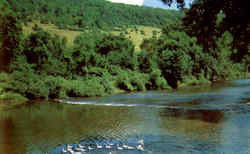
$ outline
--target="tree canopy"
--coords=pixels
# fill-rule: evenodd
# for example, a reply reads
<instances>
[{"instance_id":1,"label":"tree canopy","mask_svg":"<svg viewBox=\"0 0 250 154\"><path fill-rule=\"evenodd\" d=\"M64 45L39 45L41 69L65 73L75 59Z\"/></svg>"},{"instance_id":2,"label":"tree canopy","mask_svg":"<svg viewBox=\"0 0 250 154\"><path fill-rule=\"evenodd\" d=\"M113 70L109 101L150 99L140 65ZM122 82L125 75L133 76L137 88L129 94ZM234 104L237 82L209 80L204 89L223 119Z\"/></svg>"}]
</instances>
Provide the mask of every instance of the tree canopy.
<instances>
[{"instance_id":1,"label":"tree canopy","mask_svg":"<svg viewBox=\"0 0 250 154\"><path fill-rule=\"evenodd\" d=\"M58 98L90 96L99 96L119 91L134 91L164 89L177 88L185 84L196 85L218 80L226 80L236 78L245 77L250 70L249 37L249 28L248 11L244 1L234 1L196 0L189 9L185 9L171 13L166 10L109 3L103 0L74 0L70 1L64 0L41 0L5 0L0 2L0 87L5 92L17 93L28 98ZM23 34L22 27L28 26L24 23L33 20L38 20L42 23L53 23L60 28L77 28L84 31L74 41L73 45L67 46L66 39L48 32L44 31L42 27L34 26L32 34ZM160 35L145 39L141 45L141 51L135 51L134 43L122 33L118 35L109 30L118 30L126 32L127 26L137 27L138 24L156 26L162 29ZM183 7L185 0L165 0L166 5L177 2L179 7ZM1 79L1 72L10 74L10 79Z\"/></svg>"},{"instance_id":2,"label":"tree canopy","mask_svg":"<svg viewBox=\"0 0 250 154\"><path fill-rule=\"evenodd\" d=\"M192 4L190 9L187 10L186 15L183 19L184 24L187 28L187 33L192 36L196 36L198 39L198 43L202 44L205 50L209 52L211 48L215 48L216 43L214 38L221 36L224 32L228 31L232 34L233 38L232 47L238 51L232 57L235 61L240 62L250 56L249 50L250 38L250 7L247 2L249 1L241 0L195 0ZM172 3L176 3L180 6L184 6L186 0L162 0L165 4L171 5Z\"/></svg>"},{"instance_id":3,"label":"tree canopy","mask_svg":"<svg viewBox=\"0 0 250 154\"><path fill-rule=\"evenodd\" d=\"M43 23L52 23L56 25L62 29L68 28L69 29L80 30L88 28L90 29L94 28L109 29L126 26L142 25L147 26L161 27L164 23L173 19L182 17L184 15L174 10L166 10L147 7L140 7L132 5L128 5L109 2L105 0L70 0L72 1L64 0L23 0L6 0L14 11L19 13L21 19L27 21L31 21L32 19L39 20Z\"/></svg>"}]
</instances>

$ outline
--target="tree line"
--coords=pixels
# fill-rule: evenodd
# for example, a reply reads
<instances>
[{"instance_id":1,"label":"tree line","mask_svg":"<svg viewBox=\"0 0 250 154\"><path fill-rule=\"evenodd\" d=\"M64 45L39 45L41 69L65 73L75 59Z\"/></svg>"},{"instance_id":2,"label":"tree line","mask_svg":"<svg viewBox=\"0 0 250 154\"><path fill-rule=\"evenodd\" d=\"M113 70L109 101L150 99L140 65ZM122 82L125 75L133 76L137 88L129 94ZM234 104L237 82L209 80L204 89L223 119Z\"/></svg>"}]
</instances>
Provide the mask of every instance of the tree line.
<instances>
[{"instance_id":1,"label":"tree line","mask_svg":"<svg viewBox=\"0 0 250 154\"><path fill-rule=\"evenodd\" d=\"M230 45L236 51L231 55L231 59L235 62L240 63L244 63L248 65L248 71L250 71L250 16L249 18L250 11L250 7L246 1L242 0L195 0L192 4L190 9L186 9L186 14L182 21L185 26L185 30L188 35L197 38L199 44L203 46L204 50L209 53L212 54L216 57L216 48L217 50L216 38L221 37L225 32L229 32L232 36L232 41ZM185 4L186 0L161 0L170 6L173 3L177 3L182 8Z\"/></svg>"},{"instance_id":2,"label":"tree line","mask_svg":"<svg viewBox=\"0 0 250 154\"><path fill-rule=\"evenodd\" d=\"M39 28L34 32L26 36L22 32L22 24L24 21L20 19L20 15L15 14L12 7L8 8L9 4L5 1L0 4L2 11L0 15L0 46L0 57L2 61L0 79L0 98L3 93L16 93L31 99L36 98L57 98L91 96L99 96L114 93L118 91L132 91L159 90L177 88L182 84L199 84L228 79L243 77L250 67L248 61L236 61L232 58L234 54L238 53L237 48L232 45L234 41L234 36L231 31L222 31L220 35L213 35L214 46L208 50L206 46L201 43L198 36L194 36L189 33L189 28L184 22L179 19L169 21L162 25L162 31L161 36L145 39L141 45L141 51L135 51L134 44L121 33L117 36L99 29L92 28L75 38L73 46L70 47L66 46L67 39L49 33ZM223 16L218 16L218 27L222 22Z\"/></svg>"},{"instance_id":3,"label":"tree line","mask_svg":"<svg viewBox=\"0 0 250 154\"><path fill-rule=\"evenodd\" d=\"M103 0L52 0L7 0L12 10L19 13L21 19L25 21L32 21L32 19L40 20L43 23L52 23L63 29L65 28L79 30L83 30L87 28L91 29L94 27L104 29L111 29L119 27L129 26L134 25L139 25L161 27L166 21L183 16L183 14L176 11L166 11L161 9L157 9L146 7L139 7L131 5L120 4L116 4Z\"/></svg>"}]
</instances>

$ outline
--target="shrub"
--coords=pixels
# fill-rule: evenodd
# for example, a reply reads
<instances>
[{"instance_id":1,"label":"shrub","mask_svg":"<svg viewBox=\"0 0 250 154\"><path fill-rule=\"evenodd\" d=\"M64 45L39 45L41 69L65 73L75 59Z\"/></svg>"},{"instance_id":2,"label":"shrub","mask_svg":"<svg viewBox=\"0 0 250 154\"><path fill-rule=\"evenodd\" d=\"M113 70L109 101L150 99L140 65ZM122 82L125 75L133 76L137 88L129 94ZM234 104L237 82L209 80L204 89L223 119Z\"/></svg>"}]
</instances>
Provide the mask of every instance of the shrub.
<instances>
[{"instance_id":1,"label":"shrub","mask_svg":"<svg viewBox=\"0 0 250 154\"><path fill-rule=\"evenodd\" d=\"M20 50L21 50L20 46L23 38L22 31L21 23L17 16L7 7L8 2L4 2L0 4L0 11L1 9L0 18L0 72L6 71L4 72L10 72L10 65L14 59L15 53L16 52Z\"/></svg>"},{"instance_id":2,"label":"shrub","mask_svg":"<svg viewBox=\"0 0 250 154\"><path fill-rule=\"evenodd\" d=\"M36 24L31 28L35 31L42 31L42 28L40 27Z\"/></svg>"},{"instance_id":3,"label":"shrub","mask_svg":"<svg viewBox=\"0 0 250 154\"><path fill-rule=\"evenodd\" d=\"M118 75L117 76L116 83L116 87L118 87L120 89L127 91L133 91L134 89L134 88L131 84L130 80L130 76L129 76L127 71L120 71Z\"/></svg>"},{"instance_id":4,"label":"shrub","mask_svg":"<svg viewBox=\"0 0 250 154\"><path fill-rule=\"evenodd\" d=\"M174 51L165 50L160 54L159 61L159 65L164 77L168 80L168 84L172 86L173 88L177 88L178 84L177 86L178 81L182 80L185 75L190 75L190 69L192 68L190 64L191 59L189 55L187 55L184 51L176 50L178 51L172 50Z\"/></svg>"},{"instance_id":5,"label":"shrub","mask_svg":"<svg viewBox=\"0 0 250 154\"><path fill-rule=\"evenodd\" d=\"M145 32L142 30L140 30L140 34L143 35L145 35Z\"/></svg>"},{"instance_id":6,"label":"shrub","mask_svg":"<svg viewBox=\"0 0 250 154\"><path fill-rule=\"evenodd\" d=\"M115 80L115 86L120 89L127 91L142 91L146 90L146 85L148 81L149 78L147 74L144 74L136 71L126 70L119 70L117 74Z\"/></svg>"},{"instance_id":7,"label":"shrub","mask_svg":"<svg viewBox=\"0 0 250 154\"><path fill-rule=\"evenodd\" d=\"M107 71L108 70L98 67L90 66L88 67L84 67L82 70L82 71L84 78L88 78L89 79L95 77L103 77L105 73L106 75Z\"/></svg>"},{"instance_id":8,"label":"shrub","mask_svg":"<svg viewBox=\"0 0 250 154\"><path fill-rule=\"evenodd\" d=\"M13 91L12 92L12 87L17 85L12 85L11 82L12 78L10 74L4 73L0 73L0 103L8 103L9 106L11 102L11 105L15 105L25 103L23 102L27 102L27 98L26 98L20 94Z\"/></svg>"},{"instance_id":9,"label":"shrub","mask_svg":"<svg viewBox=\"0 0 250 154\"><path fill-rule=\"evenodd\" d=\"M140 46L141 49L145 51L152 52L158 51L157 50L157 45L158 47L157 43L160 43L158 42L160 41L155 38L151 38L149 39L144 39Z\"/></svg>"},{"instance_id":10,"label":"shrub","mask_svg":"<svg viewBox=\"0 0 250 154\"><path fill-rule=\"evenodd\" d=\"M101 96L105 94L105 89L101 83L101 79L99 78L91 78L93 79L83 80L74 80L68 81L69 83L67 90L67 95L71 97L84 97L97 96Z\"/></svg>"},{"instance_id":11,"label":"shrub","mask_svg":"<svg viewBox=\"0 0 250 154\"><path fill-rule=\"evenodd\" d=\"M78 79L79 80L67 80L61 77L48 76L44 76L33 74L35 73L29 73L27 76L27 73L21 72L14 72L13 74L14 78L13 83L16 87L13 86L13 90L29 98L46 98L44 99L53 98L78 97L91 96L100 96L104 94L105 94L105 90L101 82L101 78L94 78L82 80Z\"/></svg>"},{"instance_id":12,"label":"shrub","mask_svg":"<svg viewBox=\"0 0 250 154\"><path fill-rule=\"evenodd\" d=\"M134 47L133 43L122 35L118 36L112 35L111 34L104 36L104 37L101 42L100 41L98 45L97 43L97 52L102 54L105 55L106 55L111 52L125 52L132 56L134 52Z\"/></svg>"},{"instance_id":13,"label":"shrub","mask_svg":"<svg viewBox=\"0 0 250 154\"><path fill-rule=\"evenodd\" d=\"M87 34L80 35L80 36L76 38L74 42L76 46L72 55L74 60L77 64L77 71L81 70L82 67L87 66L93 66L105 68L109 65L118 65L124 68L135 69L136 65L136 58L134 55L134 46L130 40L121 35L122 36L115 36L110 34L98 33L95 31L91 34L87 33Z\"/></svg>"},{"instance_id":14,"label":"shrub","mask_svg":"<svg viewBox=\"0 0 250 154\"><path fill-rule=\"evenodd\" d=\"M133 72L130 73L130 82L133 87L134 90L139 91L145 91L146 89L146 85L148 81L149 78L147 74L145 74L138 72L133 71Z\"/></svg>"},{"instance_id":15,"label":"shrub","mask_svg":"<svg viewBox=\"0 0 250 154\"><path fill-rule=\"evenodd\" d=\"M31 72L19 72L15 71L17 72L13 72L13 76L14 80L12 82L13 86L13 90L29 98L48 98L49 94L49 87L46 86L42 77Z\"/></svg>"},{"instance_id":16,"label":"shrub","mask_svg":"<svg viewBox=\"0 0 250 154\"><path fill-rule=\"evenodd\" d=\"M119 66L124 69L128 69L135 70L137 67L137 60L135 54L131 55L127 52L111 52L107 55L107 59L110 65L115 65Z\"/></svg>"},{"instance_id":17,"label":"shrub","mask_svg":"<svg viewBox=\"0 0 250 154\"><path fill-rule=\"evenodd\" d=\"M42 18L40 22L40 23L45 24L49 24L49 19L45 18Z\"/></svg>"},{"instance_id":18,"label":"shrub","mask_svg":"<svg viewBox=\"0 0 250 154\"><path fill-rule=\"evenodd\" d=\"M140 71L144 73L149 73L153 71L153 70L158 68L158 58L156 54L157 53L145 51L141 51L137 56L138 62L138 66Z\"/></svg>"},{"instance_id":19,"label":"shrub","mask_svg":"<svg viewBox=\"0 0 250 154\"><path fill-rule=\"evenodd\" d=\"M0 88L4 91L8 90L13 86L10 84L11 76L9 74L5 73L0 73Z\"/></svg>"},{"instance_id":20,"label":"shrub","mask_svg":"<svg viewBox=\"0 0 250 154\"><path fill-rule=\"evenodd\" d=\"M65 42L65 39L60 38L60 37L55 35L53 36L47 32L43 31L39 31L35 33L33 33L26 38L24 42L23 52L18 54L17 57L18 60L15 61L15 69L12 70L17 70L16 66L17 67L22 65L22 63L26 63L31 64L33 69L40 73L51 75L60 75L62 76L66 74L70 70L67 70L68 68L69 61L65 57L65 53L67 50ZM19 61L21 56L23 56L23 60Z\"/></svg>"},{"instance_id":21,"label":"shrub","mask_svg":"<svg viewBox=\"0 0 250 154\"><path fill-rule=\"evenodd\" d=\"M17 93L15 93L10 91L8 92L4 92L0 93L0 103L4 102L3 103L9 102L8 103L9 107L11 102L11 106L12 105L22 104L28 101L28 99Z\"/></svg>"},{"instance_id":22,"label":"shrub","mask_svg":"<svg viewBox=\"0 0 250 154\"><path fill-rule=\"evenodd\" d=\"M151 90L158 89L167 89L169 87L166 80L165 79L162 75L161 70L157 69L155 70L153 70L149 75L149 81L147 85L147 89Z\"/></svg>"}]
</instances>

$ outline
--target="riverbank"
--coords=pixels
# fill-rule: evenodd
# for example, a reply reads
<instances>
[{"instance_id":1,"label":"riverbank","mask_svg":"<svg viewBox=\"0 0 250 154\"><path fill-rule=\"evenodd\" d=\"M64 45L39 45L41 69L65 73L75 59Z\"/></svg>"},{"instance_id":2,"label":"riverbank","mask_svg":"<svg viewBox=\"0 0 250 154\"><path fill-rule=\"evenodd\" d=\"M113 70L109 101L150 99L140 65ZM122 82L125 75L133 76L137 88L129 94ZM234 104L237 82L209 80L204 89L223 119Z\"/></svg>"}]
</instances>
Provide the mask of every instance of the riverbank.
<instances>
[{"instance_id":1,"label":"riverbank","mask_svg":"<svg viewBox=\"0 0 250 154\"><path fill-rule=\"evenodd\" d=\"M7 110L26 103L36 100L37 99L30 99L18 93L12 92L5 92L2 87L0 94L0 111L3 110ZM185 79L182 83L179 83L179 85L178 89L180 90L184 90L193 89L196 87L203 87L205 88L210 86L210 85L214 83L205 79L201 80L193 79L195 78ZM87 96L90 97L99 97L112 95L117 94L127 93L129 92L125 90L123 90L113 87L113 88L112 92L106 93L98 94L95 96ZM81 96L77 96L79 97L61 97L53 99L49 98L43 98L42 100L50 100L54 101L59 102L60 99L65 99L81 98ZM248 73L241 77L242 78L250 78L250 73ZM169 88L166 89L170 92L176 89ZM128 93L139 92L141 91L135 90L136 91L131 90L131 91ZM153 90L165 90L163 89L150 89ZM11 77L4 76L7 78L11 79ZM250 104L248 101L246 104L250 105ZM82 96L85 97L86 99L86 96ZM144 91L146 90L141 90ZM41 99L39 99L40 100L41 102Z\"/></svg>"},{"instance_id":2,"label":"riverbank","mask_svg":"<svg viewBox=\"0 0 250 154\"><path fill-rule=\"evenodd\" d=\"M54 34L36 25L32 28L32 32L24 34L22 29L23 23L14 15L7 12L2 18L4 22L0 26L1 30L4 35L4 39L0 44L0 87L1 88L0 95L3 102L9 102L18 100L18 102L25 102L29 100L42 99L48 100L51 99L72 98L85 97L96 97L123 92L133 92L155 90L170 90L190 86L204 84L209 84L213 81L243 78L245 72L249 72L249 64L247 60L232 60L235 52L231 45L233 40L231 33L225 32L220 36L214 38L215 43L211 52L204 49L194 36L192 37L186 32L183 24L179 18L171 22L167 22L158 32L155 30L150 32L155 33L147 37L141 37L141 35L148 35L142 30L138 36L142 39L140 44L135 44L136 41L132 41L135 35L129 35L128 29L120 30L119 34L115 34L110 31L105 31L97 28L89 29L70 39L71 45L67 44L67 38ZM5 33L5 23L12 33ZM136 34L140 29L135 29Z\"/></svg>"},{"instance_id":3,"label":"riverbank","mask_svg":"<svg viewBox=\"0 0 250 154\"><path fill-rule=\"evenodd\" d=\"M120 94L112 96L97 98L88 98L69 101L74 102L79 105L73 105L65 103L55 103L52 101L40 101L34 100L27 105L18 107L4 112L0 112L0 139L9 139L1 141L0 153L48 153L59 154L67 145L76 146L80 144L86 147L97 147L96 144L103 146L107 143L119 144L121 146L125 144L132 146L136 145L139 139L144 139L144 152L150 152L159 154L174 153L183 153L183 151L193 151L196 153L227 153L234 152L247 153L249 148L249 140L250 118L250 108L241 101L249 99L250 84L250 80L241 80L226 84L220 82L212 83L215 85L204 89L200 86L193 90L168 92L162 91L151 91L128 94ZM108 153L112 151L127 154L139 152L130 150L121 150L117 151L116 147L109 149L101 148L92 150L88 153Z\"/></svg>"}]
</instances>

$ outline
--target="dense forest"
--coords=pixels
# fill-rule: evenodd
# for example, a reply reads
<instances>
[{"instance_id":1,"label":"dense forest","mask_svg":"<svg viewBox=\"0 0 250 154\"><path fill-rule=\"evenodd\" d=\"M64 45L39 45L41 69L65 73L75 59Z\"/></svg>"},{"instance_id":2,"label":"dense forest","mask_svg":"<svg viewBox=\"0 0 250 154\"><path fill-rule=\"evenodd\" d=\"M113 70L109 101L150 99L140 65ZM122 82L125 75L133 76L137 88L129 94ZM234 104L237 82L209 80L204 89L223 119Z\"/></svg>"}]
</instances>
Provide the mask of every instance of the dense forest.
<instances>
[{"instance_id":1,"label":"dense forest","mask_svg":"<svg viewBox=\"0 0 250 154\"><path fill-rule=\"evenodd\" d=\"M83 30L87 28L94 28L109 29L127 26L141 25L161 27L164 23L173 19L182 17L183 13L172 10L166 11L161 9L157 9L146 7L139 7L131 5L119 4L108 2L104 0L52 0L54 1L48 0L8 0L9 3L12 10L19 13L22 20L26 21L30 21L33 19L39 19L43 23L47 23L51 22L61 28L66 28L78 30Z\"/></svg>"},{"instance_id":2,"label":"dense forest","mask_svg":"<svg viewBox=\"0 0 250 154\"><path fill-rule=\"evenodd\" d=\"M183 85L194 85L212 82L218 80L225 80L245 77L249 71L249 44L243 49L234 44L236 37L230 30L220 30L225 15L222 11L217 14L213 29L216 33L211 33L209 38L203 35L203 27L197 28L197 24L187 24L188 19L193 19L199 23L198 19L188 17L193 8L174 11L116 4L100 0L73 0L69 2L65 0L57 0L53 1L45 0L41 1L35 0L2 0L0 4L0 72L0 100L14 100L21 102L20 100L35 99L100 96L120 92L152 90L175 89ZM121 33L119 36L102 30L134 25L147 25L160 27L162 31L160 36L145 39L141 45L141 51L135 51L135 45ZM36 20L53 23L60 28L88 28L82 34L75 38L73 46L67 46L67 39L49 33L40 28L36 28L34 32L28 35L24 35L22 29L26 22L30 22ZM236 59L237 55L242 57Z\"/></svg>"},{"instance_id":3,"label":"dense forest","mask_svg":"<svg viewBox=\"0 0 250 154\"><path fill-rule=\"evenodd\" d=\"M190 36L196 37L198 39L198 43L201 44L206 52L214 52L214 56L216 53L216 38L222 36L224 32L228 31L232 35L232 39L231 47L236 51L231 55L231 59L235 62L244 62L249 64L250 58L250 52L249 48L250 40L250 8L246 0L196 0L193 3L191 8L187 11L185 17L181 20L185 26L185 32ZM185 5L185 0L161 0L170 6L173 3L177 3L180 8Z\"/></svg>"}]
</instances>

